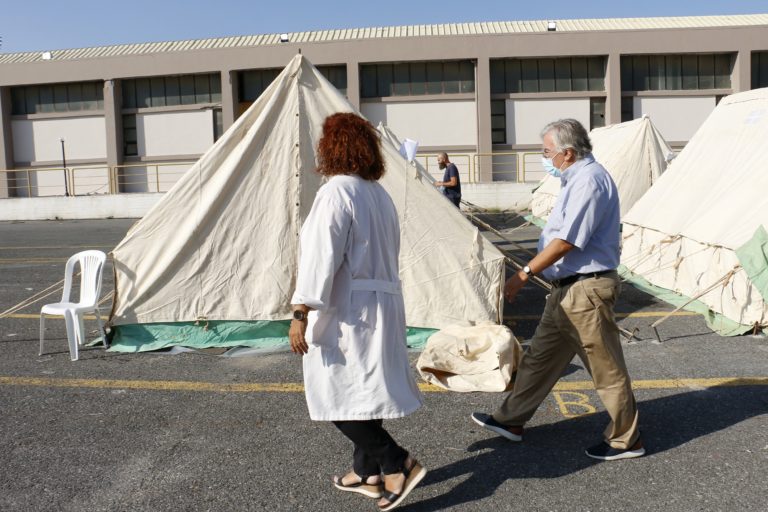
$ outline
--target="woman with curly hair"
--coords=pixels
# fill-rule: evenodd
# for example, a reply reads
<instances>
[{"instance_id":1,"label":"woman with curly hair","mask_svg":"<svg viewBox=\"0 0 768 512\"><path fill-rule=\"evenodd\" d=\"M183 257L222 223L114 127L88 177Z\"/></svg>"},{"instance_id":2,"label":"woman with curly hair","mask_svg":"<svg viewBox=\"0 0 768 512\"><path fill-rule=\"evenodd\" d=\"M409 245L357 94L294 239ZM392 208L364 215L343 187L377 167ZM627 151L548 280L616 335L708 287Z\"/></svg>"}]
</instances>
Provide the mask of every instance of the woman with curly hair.
<instances>
[{"instance_id":1,"label":"woman with curly hair","mask_svg":"<svg viewBox=\"0 0 768 512\"><path fill-rule=\"evenodd\" d=\"M422 398L412 374L407 355L405 314L400 282L398 260L400 241L398 216L391 198L378 181L385 172L378 133L369 122L354 114L341 112L326 118L318 148L319 172L328 179L317 193L311 210L301 230L299 268L295 292L291 300L294 313L289 335L292 352L302 355L306 398L311 419L317 421L332 421L354 444L352 472L332 480L337 489L380 499L377 505L383 511L394 509L424 477L426 470L397 443L382 426L382 420L406 416L421 407Z\"/></svg>"}]
</instances>

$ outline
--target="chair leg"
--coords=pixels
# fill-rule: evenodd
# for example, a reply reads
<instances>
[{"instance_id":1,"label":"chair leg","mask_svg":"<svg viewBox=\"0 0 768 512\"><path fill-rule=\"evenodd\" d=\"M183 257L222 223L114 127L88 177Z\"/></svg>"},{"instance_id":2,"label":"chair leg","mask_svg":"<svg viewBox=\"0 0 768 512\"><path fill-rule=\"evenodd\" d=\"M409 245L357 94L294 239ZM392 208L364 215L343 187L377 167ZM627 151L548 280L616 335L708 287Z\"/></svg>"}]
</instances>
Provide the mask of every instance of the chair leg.
<instances>
[{"instance_id":1,"label":"chair leg","mask_svg":"<svg viewBox=\"0 0 768 512\"><path fill-rule=\"evenodd\" d=\"M96 317L99 329L101 335L104 348L107 349L109 348L109 344L107 340L106 334L103 323L100 316L100 312L97 306L95 310Z\"/></svg>"},{"instance_id":2,"label":"chair leg","mask_svg":"<svg viewBox=\"0 0 768 512\"><path fill-rule=\"evenodd\" d=\"M41 313L40 318L40 341L39 356L42 356L44 352L43 351L44 336L45 314Z\"/></svg>"},{"instance_id":3,"label":"chair leg","mask_svg":"<svg viewBox=\"0 0 768 512\"><path fill-rule=\"evenodd\" d=\"M77 361L79 357L76 320L72 311L65 311L64 315L67 333L67 337L70 351L71 361Z\"/></svg>"},{"instance_id":4,"label":"chair leg","mask_svg":"<svg viewBox=\"0 0 768 512\"><path fill-rule=\"evenodd\" d=\"M86 341L86 332L84 326L84 312L73 312L73 317L77 320L75 324L75 330L77 342L78 346L81 347L85 345Z\"/></svg>"}]
</instances>

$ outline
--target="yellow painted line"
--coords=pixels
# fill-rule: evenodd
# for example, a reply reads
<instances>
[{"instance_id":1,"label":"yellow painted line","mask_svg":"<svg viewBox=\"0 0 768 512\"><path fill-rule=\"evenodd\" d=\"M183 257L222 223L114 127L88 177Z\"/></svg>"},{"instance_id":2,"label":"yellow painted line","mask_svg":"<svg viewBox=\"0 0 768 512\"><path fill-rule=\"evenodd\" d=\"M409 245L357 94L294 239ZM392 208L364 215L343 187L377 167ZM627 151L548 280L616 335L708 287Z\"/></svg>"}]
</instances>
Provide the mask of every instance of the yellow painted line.
<instances>
[{"instance_id":1,"label":"yellow painted line","mask_svg":"<svg viewBox=\"0 0 768 512\"><path fill-rule=\"evenodd\" d=\"M303 385L299 383L250 383L234 384L186 381L162 381L128 380L71 379L40 378L32 377L16 377L0 376L0 385L29 386L42 387L87 388L125 389L172 391L240 392L303 392Z\"/></svg>"},{"instance_id":2,"label":"yellow painted line","mask_svg":"<svg viewBox=\"0 0 768 512\"><path fill-rule=\"evenodd\" d=\"M677 316L681 317L688 316L698 316L698 313L686 311L673 312L665 311L639 311L641 312L623 313L617 313L615 314L617 318L655 318L667 316ZM513 315L504 317L505 320L540 320L541 315Z\"/></svg>"},{"instance_id":3,"label":"yellow painted line","mask_svg":"<svg viewBox=\"0 0 768 512\"><path fill-rule=\"evenodd\" d=\"M725 377L721 378L692 378L672 379L650 380L640 380L632 381L632 386L634 390L643 389L665 389L698 388L733 387L742 386L764 386L768 385L768 377ZM592 381L562 381L555 384L554 391L577 391L593 389L594 387Z\"/></svg>"},{"instance_id":4,"label":"yellow painted line","mask_svg":"<svg viewBox=\"0 0 768 512\"><path fill-rule=\"evenodd\" d=\"M303 383L224 383L181 381L117 380L87 379L76 379L0 376L0 385L65 388L131 389L142 390L171 391L222 392L254 393L265 392L279 392L294 393L303 392ZM707 378L643 380L633 382L633 389L664 389L732 387L741 386L768 386L768 377L728 377L724 378ZM592 381L567 381L557 383L552 391L586 391L594 389ZM444 392L443 388L420 382L419 387L424 392Z\"/></svg>"}]
</instances>

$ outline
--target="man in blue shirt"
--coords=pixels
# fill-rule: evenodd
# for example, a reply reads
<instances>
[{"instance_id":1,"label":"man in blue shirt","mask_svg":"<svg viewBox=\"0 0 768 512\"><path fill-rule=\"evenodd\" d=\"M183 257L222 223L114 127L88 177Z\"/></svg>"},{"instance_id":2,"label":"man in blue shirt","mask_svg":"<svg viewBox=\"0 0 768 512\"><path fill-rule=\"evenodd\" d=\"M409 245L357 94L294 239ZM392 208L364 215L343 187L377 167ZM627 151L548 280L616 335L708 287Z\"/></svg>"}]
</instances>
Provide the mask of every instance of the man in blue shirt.
<instances>
[{"instance_id":1,"label":"man in blue shirt","mask_svg":"<svg viewBox=\"0 0 768 512\"><path fill-rule=\"evenodd\" d=\"M449 161L447 153L443 152L438 155L437 159L439 168L444 171L443 181L436 181L433 185L443 187L443 194L459 208L461 199L461 186L459 174L456 165Z\"/></svg>"},{"instance_id":2,"label":"man in blue shirt","mask_svg":"<svg viewBox=\"0 0 768 512\"><path fill-rule=\"evenodd\" d=\"M614 307L620 288L620 281L615 270L619 263L620 215L618 192L610 174L593 158L591 144L585 128L576 120L566 119L548 124L542 132L543 146L542 164L549 173L561 179L561 192L540 237L537 256L506 282L504 294L511 303L519 291L533 275L540 274L551 281L552 289L533 339L518 368L513 390L493 414L473 413L472 419L485 428L514 441L522 441L523 427L557 382L574 355L578 354L592 377L597 392L612 420L604 432L604 441L586 450L588 456L602 460L612 460L639 457L645 454L639 432L637 408L624 358L614 314Z\"/></svg>"}]
</instances>

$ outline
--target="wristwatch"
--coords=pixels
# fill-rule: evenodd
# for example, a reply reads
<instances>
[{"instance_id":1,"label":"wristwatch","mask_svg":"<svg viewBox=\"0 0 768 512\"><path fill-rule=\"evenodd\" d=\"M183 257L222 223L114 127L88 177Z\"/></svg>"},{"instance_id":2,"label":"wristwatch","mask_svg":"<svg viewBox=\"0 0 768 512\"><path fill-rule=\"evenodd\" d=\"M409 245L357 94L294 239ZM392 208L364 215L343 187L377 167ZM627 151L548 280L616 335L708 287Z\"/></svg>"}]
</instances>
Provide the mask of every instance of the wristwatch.
<instances>
[{"instance_id":1,"label":"wristwatch","mask_svg":"<svg viewBox=\"0 0 768 512\"><path fill-rule=\"evenodd\" d=\"M304 321L307 319L307 315L308 314L303 311L299 310L294 310L293 313L293 319L300 321Z\"/></svg>"},{"instance_id":2,"label":"wristwatch","mask_svg":"<svg viewBox=\"0 0 768 512\"><path fill-rule=\"evenodd\" d=\"M531 268L527 265L523 267L522 270L526 275L530 277L533 276L533 272Z\"/></svg>"}]
</instances>

